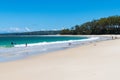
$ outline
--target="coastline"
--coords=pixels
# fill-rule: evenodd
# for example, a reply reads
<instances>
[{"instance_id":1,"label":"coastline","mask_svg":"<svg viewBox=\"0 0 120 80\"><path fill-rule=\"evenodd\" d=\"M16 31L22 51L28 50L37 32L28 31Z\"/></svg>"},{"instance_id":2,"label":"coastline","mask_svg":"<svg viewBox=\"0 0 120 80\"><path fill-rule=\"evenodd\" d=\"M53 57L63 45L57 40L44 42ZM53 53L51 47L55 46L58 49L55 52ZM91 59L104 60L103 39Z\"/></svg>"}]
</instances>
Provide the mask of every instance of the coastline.
<instances>
[{"instance_id":1,"label":"coastline","mask_svg":"<svg viewBox=\"0 0 120 80\"><path fill-rule=\"evenodd\" d=\"M78 46L76 47L63 50L52 52L48 54L34 56L28 57L30 58L15 61L3 63L0 63L0 79L3 80L112 80L116 79L118 80L120 79L119 75L120 73L120 53L120 48L119 50L120 44L120 39L114 39L116 40L111 40L96 42L96 45L93 44L95 43L88 44L90 45ZM120 37L119 34L118 37Z\"/></svg>"},{"instance_id":2,"label":"coastline","mask_svg":"<svg viewBox=\"0 0 120 80\"><path fill-rule=\"evenodd\" d=\"M90 37L87 39L78 40L62 41L55 42L45 43L47 42L43 43L38 44L38 43L33 46L29 44L27 44L27 48L25 44L21 45L17 46L17 44L15 47L9 48L4 48L0 49L0 54L1 52L0 57L0 62L6 62L11 61L18 60L30 57L31 56L37 55L41 55L52 52L57 51L64 50L69 48L73 48L79 46L87 45L93 43L101 41L110 40L111 40L111 37L110 36L106 37L105 35L105 37L103 36L91 35L93 36L89 35L74 35L76 36L72 35L62 35L64 36L79 37Z\"/></svg>"}]
</instances>

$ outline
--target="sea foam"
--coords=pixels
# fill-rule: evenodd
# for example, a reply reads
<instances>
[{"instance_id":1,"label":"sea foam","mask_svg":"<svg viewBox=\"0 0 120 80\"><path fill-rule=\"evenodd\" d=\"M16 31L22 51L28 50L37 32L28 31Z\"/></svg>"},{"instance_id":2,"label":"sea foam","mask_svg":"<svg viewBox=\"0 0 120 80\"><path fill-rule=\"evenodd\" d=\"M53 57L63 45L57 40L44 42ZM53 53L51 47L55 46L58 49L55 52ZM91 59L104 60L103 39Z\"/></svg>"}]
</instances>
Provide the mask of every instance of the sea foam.
<instances>
[{"instance_id":1,"label":"sea foam","mask_svg":"<svg viewBox=\"0 0 120 80\"><path fill-rule=\"evenodd\" d=\"M42 45L46 46L44 45L49 45L53 44L51 45L56 44L62 44L69 43L82 42L91 41L99 39L99 37L90 37L92 38L78 40L73 40L61 41L49 42L45 42L35 43L27 44L27 47L38 46L44 46ZM14 45L14 47L26 47L26 44L20 44L18 45Z\"/></svg>"}]
</instances>

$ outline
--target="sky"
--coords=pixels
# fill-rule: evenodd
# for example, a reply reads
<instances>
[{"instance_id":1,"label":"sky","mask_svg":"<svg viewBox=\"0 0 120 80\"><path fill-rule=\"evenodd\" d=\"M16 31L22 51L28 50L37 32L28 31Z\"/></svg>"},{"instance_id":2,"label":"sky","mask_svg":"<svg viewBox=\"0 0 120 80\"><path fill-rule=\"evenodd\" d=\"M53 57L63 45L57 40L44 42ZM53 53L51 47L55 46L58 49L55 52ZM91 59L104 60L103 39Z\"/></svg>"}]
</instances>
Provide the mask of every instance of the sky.
<instances>
[{"instance_id":1,"label":"sky","mask_svg":"<svg viewBox=\"0 0 120 80\"><path fill-rule=\"evenodd\" d=\"M95 19L99 19L99 18L112 16L116 15L120 15L120 1L118 0L0 0L0 33L4 33L19 32L40 31L38 30L59 30L61 29L74 27L76 25L80 25L88 21L91 21Z\"/></svg>"}]
</instances>

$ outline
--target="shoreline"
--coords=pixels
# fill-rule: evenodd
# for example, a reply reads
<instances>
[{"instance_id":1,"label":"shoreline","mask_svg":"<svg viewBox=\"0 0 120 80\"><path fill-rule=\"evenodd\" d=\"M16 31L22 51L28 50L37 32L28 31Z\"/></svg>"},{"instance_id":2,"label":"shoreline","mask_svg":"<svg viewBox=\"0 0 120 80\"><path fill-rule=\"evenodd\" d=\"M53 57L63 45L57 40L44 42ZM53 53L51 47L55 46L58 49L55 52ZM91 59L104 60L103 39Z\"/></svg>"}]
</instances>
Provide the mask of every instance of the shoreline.
<instances>
[{"instance_id":1,"label":"shoreline","mask_svg":"<svg viewBox=\"0 0 120 80\"><path fill-rule=\"evenodd\" d=\"M7 62L11 61L24 59L29 57L31 56L38 55L47 54L51 52L63 50L76 47L86 45L93 43L99 42L100 41L111 40L111 37L106 37L93 35L91 36L87 35L87 36L84 35L84 37L90 37L88 39L78 40L66 41L65 43L65 41L57 43L56 41L56 43L52 43L44 45L40 44L42 45L33 46L29 46L27 47L23 45L23 47L18 47L8 48L4 48L0 50L0 62ZM75 35L78 36L82 36L80 35ZM68 36L72 36L74 35L70 35ZM64 35L67 36L69 35Z\"/></svg>"},{"instance_id":2,"label":"shoreline","mask_svg":"<svg viewBox=\"0 0 120 80\"><path fill-rule=\"evenodd\" d=\"M111 40L96 42L96 45L93 44L95 43L88 44L90 45L79 46L63 50L52 52L42 55L37 55L29 57L25 59L14 61L10 62L0 63L0 79L3 80L112 80L116 79L119 80L120 78L119 76L120 72L120 49L119 50L120 44L120 39L114 39L116 40ZM118 37L120 37L119 35Z\"/></svg>"}]
</instances>

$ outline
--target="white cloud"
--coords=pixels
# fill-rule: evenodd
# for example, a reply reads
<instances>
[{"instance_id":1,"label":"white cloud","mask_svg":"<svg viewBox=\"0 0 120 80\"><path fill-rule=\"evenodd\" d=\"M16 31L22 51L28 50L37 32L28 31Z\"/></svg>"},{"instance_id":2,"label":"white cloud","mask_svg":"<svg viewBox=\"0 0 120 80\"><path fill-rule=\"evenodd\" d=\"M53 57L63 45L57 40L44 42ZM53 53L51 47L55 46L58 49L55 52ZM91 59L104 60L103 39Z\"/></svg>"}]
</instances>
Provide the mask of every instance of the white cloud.
<instances>
[{"instance_id":1,"label":"white cloud","mask_svg":"<svg viewBox=\"0 0 120 80\"><path fill-rule=\"evenodd\" d=\"M29 31L27 32L32 31L27 27L25 27L25 31Z\"/></svg>"},{"instance_id":2,"label":"white cloud","mask_svg":"<svg viewBox=\"0 0 120 80\"><path fill-rule=\"evenodd\" d=\"M10 27L8 28L4 28L0 29L0 33L8 33L21 32L30 32L32 30L30 28L26 27L21 27L23 28L19 27Z\"/></svg>"},{"instance_id":3,"label":"white cloud","mask_svg":"<svg viewBox=\"0 0 120 80\"><path fill-rule=\"evenodd\" d=\"M20 28L16 27L10 27L9 31L12 32L21 32L22 30Z\"/></svg>"}]
</instances>

